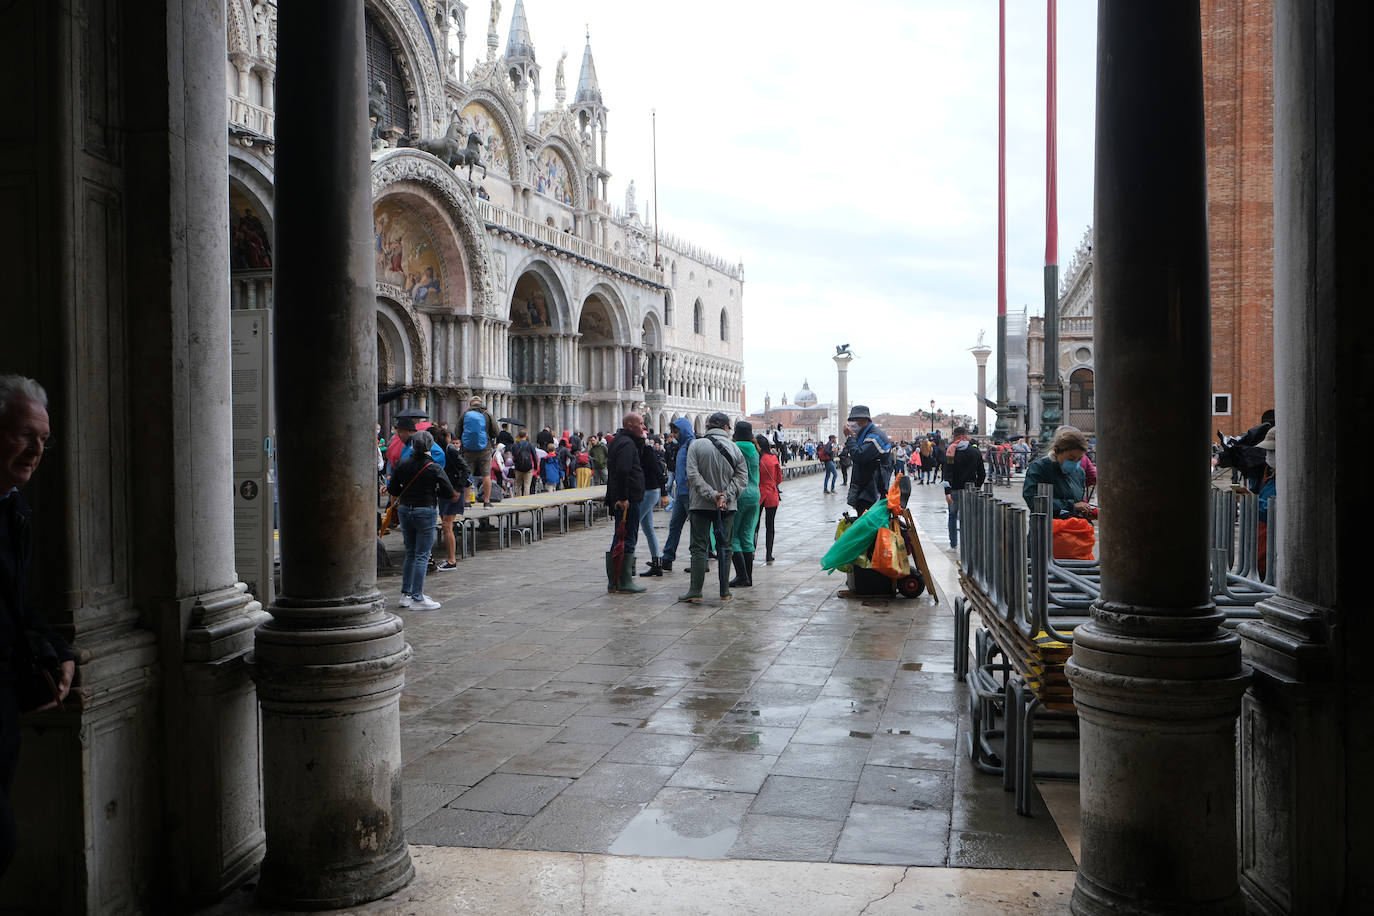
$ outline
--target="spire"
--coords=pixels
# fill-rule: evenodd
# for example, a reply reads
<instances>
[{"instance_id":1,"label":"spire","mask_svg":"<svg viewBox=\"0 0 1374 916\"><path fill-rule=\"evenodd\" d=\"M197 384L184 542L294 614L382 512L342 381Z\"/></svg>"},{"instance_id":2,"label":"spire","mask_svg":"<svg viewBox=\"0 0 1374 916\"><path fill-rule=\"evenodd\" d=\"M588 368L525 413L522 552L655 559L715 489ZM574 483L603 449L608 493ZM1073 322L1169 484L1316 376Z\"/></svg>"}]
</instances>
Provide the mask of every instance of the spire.
<instances>
[{"instance_id":1,"label":"spire","mask_svg":"<svg viewBox=\"0 0 1374 916\"><path fill-rule=\"evenodd\" d=\"M509 60L522 58L535 59L535 54L524 6L524 0L515 0L505 53L505 59Z\"/></svg>"},{"instance_id":2,"label":"spire","mask_svg":"<svg viewBox=\"0 0 1374 916\"><path fill-rule=\"evenodd\" d=\"M574 99L574 104L591 103L598 105L602 104L602 99L593 59L588 31L577 91Z\"/></svg>"}]
</instances>

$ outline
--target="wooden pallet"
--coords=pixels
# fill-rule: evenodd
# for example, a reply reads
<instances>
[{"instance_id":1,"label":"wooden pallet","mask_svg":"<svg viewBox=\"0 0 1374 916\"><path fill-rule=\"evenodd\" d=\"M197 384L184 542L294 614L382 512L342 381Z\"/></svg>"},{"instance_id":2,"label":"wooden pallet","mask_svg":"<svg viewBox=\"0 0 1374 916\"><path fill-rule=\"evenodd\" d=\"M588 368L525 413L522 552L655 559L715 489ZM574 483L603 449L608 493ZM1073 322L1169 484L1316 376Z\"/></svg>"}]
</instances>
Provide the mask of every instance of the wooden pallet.
<instances>
[{"instance_id":1,"label":"wooden pallet","mask_svg":"<svg viewBox=\"0 0 1374 916\"><path fill-rule=\"evenodd\" d=\"M1057 711L1074 712L1073 693L1065 672L1065 665L1072 653L1072 645L1043 632L1032 638L1008 621L983 590L961 570L959 576L962 589L973 610L977 612L1014 669L1046 708Z\"/></svg>"}]
</instances>

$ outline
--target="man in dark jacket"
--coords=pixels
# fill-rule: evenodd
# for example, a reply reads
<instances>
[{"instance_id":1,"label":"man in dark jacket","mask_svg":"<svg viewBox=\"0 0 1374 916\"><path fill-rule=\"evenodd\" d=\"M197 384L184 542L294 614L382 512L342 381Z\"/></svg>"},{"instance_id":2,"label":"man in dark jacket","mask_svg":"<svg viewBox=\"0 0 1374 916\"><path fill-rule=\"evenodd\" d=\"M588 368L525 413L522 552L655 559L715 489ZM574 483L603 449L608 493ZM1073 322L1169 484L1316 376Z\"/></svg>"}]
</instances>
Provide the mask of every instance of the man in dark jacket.
<instances>
[{"instance_id":1,"label":"man in dark jacket","mask_svg":"<svg viewBox=\"0 0 1374 916\"><path fill-rule=\"evenodd\" d=\"M976 489L983 485L986 475L982 456L978 448L970 439L966 427L956 427L953 431L954 438L944 454L936 452L937 464L943 467L945 493L948 509L948 530L951 548L958 547L958 501L954 494L972 484Z\"/></svg>"},{"instance_id":2,"label":"man in dark jacket","mask_svg":"<svg viewBox=\"0 0 1374 916\"><path fill-rule=\"evenodd\" d=\"M65 641L43 621L29 600L29 569L32 552L31 510L17 488L27 484L51 442L46 393L36 381L16 375L0 375L0 876L8 868L17 844L16 827L9 798L20 746L20 701L15 674L30 656L47 668L57 669L54 675L56 698L36 708L51 708L67 697L75 674L75 655Z\"/></svg>"},{"instance_id":3,"label":"man in dark jacket","mask_svg":"<svg viewBox=\"0 0 1374 916\"><path fill-rule=\"evenodd\" d=\"M672 424L677 433L673 468L674 489L672 514L670 518L668 535L664 546L660 564L663 570L671 571L684 526L689 516L690 500L686 468L688 449L695 436L691 423L685 416L674 420Z\"/></svg>"},{"instance_id":4,"label":"man in dark jacket","mask_svg":"<svg viewBox=\"0 0 1374 916\"><path fill-rule=\"evenodd\" d=\"M863 405L855 405L850 411L849 423L856 429L855 442L850 450L853 466L847 497L847 502L860 516L886 495L890 479L892 442L872 421L869 409Z\"/></svg>"},{"instance_id":5,"label":"man in dark jacket","mask_svg":"<svg viewBox=\"0 0 1374 916\"><path fill-rule=\"evenodd\" d=\"M612 548L606 552L605 559L609 591L638 593L647 590L634 582L635 559L634 552L637 542L639 525L634 511L642 501L645 489L645 478L640 456L644 433L642 417L632 412L624 416L622 426L611 439L607 454L607 489L604 499L615 521ZM620 540L623 527L624 555L617 572L614 554L617 544Z\"/></svg>"}]
</instances>

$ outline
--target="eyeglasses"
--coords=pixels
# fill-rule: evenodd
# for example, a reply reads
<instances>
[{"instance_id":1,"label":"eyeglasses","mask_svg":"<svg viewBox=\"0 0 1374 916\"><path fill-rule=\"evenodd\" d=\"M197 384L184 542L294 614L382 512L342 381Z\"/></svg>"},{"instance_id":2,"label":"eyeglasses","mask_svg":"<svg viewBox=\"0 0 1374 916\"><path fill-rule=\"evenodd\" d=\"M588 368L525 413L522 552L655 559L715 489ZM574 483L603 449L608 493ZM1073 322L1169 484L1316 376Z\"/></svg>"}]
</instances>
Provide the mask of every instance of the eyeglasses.
<instances>
[{"instance_id":1,"label":"eyeglasses","mask_svg":"<svg viewBox=\"0 0 1374 916\"><path fill-rule=\"evenodd\" d=\"M52 450L56 441L52 435L41 437L33 430L23 430L16 432L10 432L6 434L12 441L21 442L27 447L35 447L44 452Z\"/></svg>"}]
</instances>

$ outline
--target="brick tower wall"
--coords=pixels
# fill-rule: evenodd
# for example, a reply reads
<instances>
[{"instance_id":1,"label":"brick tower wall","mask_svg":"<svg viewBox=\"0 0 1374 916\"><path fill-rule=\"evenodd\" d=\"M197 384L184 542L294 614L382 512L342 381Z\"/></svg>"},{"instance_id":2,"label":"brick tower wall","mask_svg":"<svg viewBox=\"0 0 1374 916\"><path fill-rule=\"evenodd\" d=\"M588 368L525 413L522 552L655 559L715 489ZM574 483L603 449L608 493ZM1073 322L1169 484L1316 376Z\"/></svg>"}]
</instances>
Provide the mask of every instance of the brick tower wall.
<instances>
[{"instance_id":1,"label":"brick tower wall","mask_svg":"<svg viewBox=\"0 0 1374 916\"><path fill-rule=\"evenodd\" d=\"M1231 415L1214 417L1214 428L1237 433L1257 423L1262 411L1274 406L1273 361L1273 0L1205 0L1201 5L1211 278L1212 392L1232 394Z\"/></svg>"}]
</instances>

